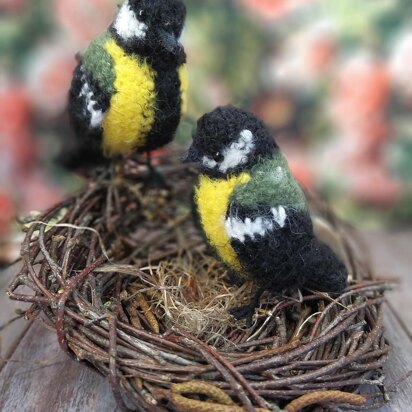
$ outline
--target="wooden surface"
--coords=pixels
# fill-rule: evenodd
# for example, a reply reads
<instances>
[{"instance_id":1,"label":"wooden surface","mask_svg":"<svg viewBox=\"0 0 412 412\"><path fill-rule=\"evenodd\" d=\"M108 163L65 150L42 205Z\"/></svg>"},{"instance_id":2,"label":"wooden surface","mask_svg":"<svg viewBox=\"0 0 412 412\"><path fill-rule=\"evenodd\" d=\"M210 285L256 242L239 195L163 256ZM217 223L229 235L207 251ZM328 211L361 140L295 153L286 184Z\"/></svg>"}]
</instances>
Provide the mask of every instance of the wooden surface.
<instances>
[{"instance_id":1,"label":"wooden surface","mask_svg":"<svg viewBox=\"0 0 412 412\"><path fill-rule=\"evenodd\" d=\"M19 320L2 331L0 337L0 412L28 411L33 412L76 411L87 412L91 411L110 412L117 410L109 385L105 379L93 371L73 361L66 355L60 351L54 332L46 330L41 324L29 324L23 320ZM393 387L396 391L390 391L391 404L378 410L381 412L405 412L412 411L412 377L398 385L397 381L412 370L412 232L384 234L371 233L364 236L371 249L371 256L376 273L386 278L398 278L402 285L388 296L389 303L385 321L388 337L393 345L386 368L387 384L389 388ZM0 326L13 317L18 304L10 302L3 292L0 296ZM5 290L13 274L10 270L0 274L0 289Z\"/></svg>"}]
</instances>

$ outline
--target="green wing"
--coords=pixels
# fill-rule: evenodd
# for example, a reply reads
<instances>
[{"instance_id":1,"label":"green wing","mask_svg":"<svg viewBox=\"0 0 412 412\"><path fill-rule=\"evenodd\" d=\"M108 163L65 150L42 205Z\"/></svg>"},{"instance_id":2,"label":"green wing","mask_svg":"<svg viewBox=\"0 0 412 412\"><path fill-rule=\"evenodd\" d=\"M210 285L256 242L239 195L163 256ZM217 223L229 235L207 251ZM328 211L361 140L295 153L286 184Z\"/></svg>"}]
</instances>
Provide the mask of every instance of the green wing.
<instances>
[{"instance_id":1,"label":"green wing","mask_svg":"<svg viewBox=\"0 0 412 412\"><path fill-rule=\"evenodd\" d=\"M306 210L307 208L305 195L300 185L292 175L289 169L287 161L280 151L277 151L273 157L263 161L252 169L250 181L244 185L239 186L233 193L232 200L245 207L252 208L263 206L275 207L280 205L283 206L290 206L298 210Z\"/></svg>"},{"instance_id":2,"label":"green wing","mask_svg":"<svg viewBox=\"0 0 412 412\"><path fill-rule=\"evenodd\" d=\"M115 78L115 73L114 62L111 56L106 50L104 46L107 41L111 39L110 33L106 32L104 35L98 38L91 43L85 52L82 61L84 67L88 73L99 84L100 88L112 96L116 91L114 86Z\"/></svg>"}]
</instances>

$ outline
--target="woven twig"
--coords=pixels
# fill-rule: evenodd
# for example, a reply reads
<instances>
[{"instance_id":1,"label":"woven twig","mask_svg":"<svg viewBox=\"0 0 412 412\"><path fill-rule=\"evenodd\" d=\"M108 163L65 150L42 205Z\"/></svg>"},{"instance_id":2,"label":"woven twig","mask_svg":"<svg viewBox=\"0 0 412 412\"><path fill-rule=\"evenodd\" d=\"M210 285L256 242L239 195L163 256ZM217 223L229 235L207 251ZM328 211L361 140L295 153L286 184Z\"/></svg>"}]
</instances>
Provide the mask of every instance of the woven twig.
<instances>
[{"instance_id":1,"label":"woven twig","mask_svg":"<svg viewBox=\"0 0 412 412\"><path fill-rule=\"evenodd\" d=\"M107 170L100 174L84 192L67 200L27 224L27 232L22 247L22 268L7 292L12 299L33 304L25 316L42 319L55 327L61 348L78 360L87 362L109 379L121 408L154 411L181 410L235 411L276 410L297 411L304 407L336 403L351 410L363 409L384 401L380 390L372 391L367 400L355 393L362 384L382 388L382 367L386 360L389 347L383 335L382 317L385 292L391 285L374 279L347 237L346 229L327 209L320 207L345 256L354 279L345 292L336 298L314 291L303 291L303 295L264 298L250 330L230 318L224 305L241 304L251 296L249 286L229 286L224 283L225 270L209 253L193 224L188 206L195 175L185 166L163 165L159 168L171 186L167 188L150 185L146 170L130 159L124 163L122 180ZM186 322L196 316L201 323L210 318L210 328L185 330ZM33 293L21 293L23 286L29 288ZM197 305L204 300L203 310Z\"/></svg>"}]
</instances>

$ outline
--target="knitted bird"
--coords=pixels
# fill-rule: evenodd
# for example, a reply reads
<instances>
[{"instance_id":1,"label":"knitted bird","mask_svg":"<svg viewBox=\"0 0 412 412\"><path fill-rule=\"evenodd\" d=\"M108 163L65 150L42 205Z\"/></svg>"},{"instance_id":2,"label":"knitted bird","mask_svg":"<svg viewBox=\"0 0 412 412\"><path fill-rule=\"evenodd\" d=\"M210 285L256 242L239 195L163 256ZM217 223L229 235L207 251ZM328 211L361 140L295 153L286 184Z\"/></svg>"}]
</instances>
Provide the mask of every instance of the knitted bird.
<instances>
[{"instance_id":1,"label":"knitted bird","mask_svg":"<svg viewBox=\"0 0 412 412\"><path fill-rule=\"evenodd\" d=\"M347 273L344 265L327 245L320 243L314 234L305 196L300 186L290 172L287 161L272 138L267 127L253 114L227 105L205 115L199 120L192 145L182 160L188 162L195 162L200 166L201 174L195 190L194 199L200 224L207 240L218 256L232 272L242 279L253 279L258 286L258 291L251 305L240 308L232 312L240 318L248 315L249 323L263 291L267 290L275 293L304 287L331 293L339 293L346 287Z\"/></svg>"},{"instance_id":2,"label":"knitted bird","mask_svg":"<svg viewBox=\"0 0 412 412\"><path fill-rule=\"evenodd\" d=\"M187 87L186 56L184 49L179 41L183 28L187 10L181 0L126 0L120 8L114 21L105 33L91 43L80 60L74 74L69 97L69 113L77 137L78 149L72 163L82 164L93 161L95 157L111 158L120 155L147 152L168 144L173 138L185 106L185 95Z\"/></svg>"}]
</instances>

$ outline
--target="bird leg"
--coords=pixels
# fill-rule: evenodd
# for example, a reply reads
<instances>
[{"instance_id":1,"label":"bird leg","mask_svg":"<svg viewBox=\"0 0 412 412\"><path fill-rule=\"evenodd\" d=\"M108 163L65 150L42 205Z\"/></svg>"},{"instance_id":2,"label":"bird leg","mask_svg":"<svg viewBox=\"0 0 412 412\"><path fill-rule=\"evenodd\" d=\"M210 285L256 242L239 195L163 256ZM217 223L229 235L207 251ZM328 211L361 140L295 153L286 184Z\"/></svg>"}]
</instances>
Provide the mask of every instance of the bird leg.
<instances>
[{"instance_id":1,"label":"bird leg","mask_svg":"<svg viewBox=\"0 0 412 412\"><path fill-rule=\"evenodd\" d=\"M146 164L150 172L154 172L155 169L154 168L152 164L152 159L151 152L149 151L147 152L146 153Z\"/></svg>"},{"instance_id":2,"label":"bird leg","mask_svg":"<svg viewBox=\"0 0 412 412\"><path fill-rule=\"evenodd\" d=\"M256 292L250 304L238 307L233 308L228 311L236 320L240 320L246 318L246 323L247 327L251 327L253 323L253 317L255 310L259 305L260 299L266 288L265 286L260 286Z\"/></svg>"},{"instance_id":3,"label":"bird leg","mask_svg":"<svg viewBox=\"0 0 412 412\"><path fill-rule=\"evenodd\" d=\"M147 158L146 165L147 166L149 173L149 181L152 182L155 187L163 188L167 188L168 186L165 180L163 175L156 170L152 163L152 159L151 152L147 152L146 155L146 160Z\"/></svg>"},{"instance_id":4,"label":"bird leg","mask_svg":"<svg viewBox=\"0 0 412 412\"><path fill-rule=\"evenodd\" d=\"M123 181L125 173L125 160L122 158L120 159L114 163L114 169L112 174L114 182L118 185Z\"/></svg>"},{"instance_id":5,"label":"bird leg","mask_svg":"<svg viewBox=\"0 0 412 412\"><path fill-rule=\"evenodd\" d=\"M244 284L244 280L235 272L231 271L228 271L227 276L226 274L225 280L228 285L232 286L234 285L239 287L243 285Z\"/></svg>"}]
</instances>

